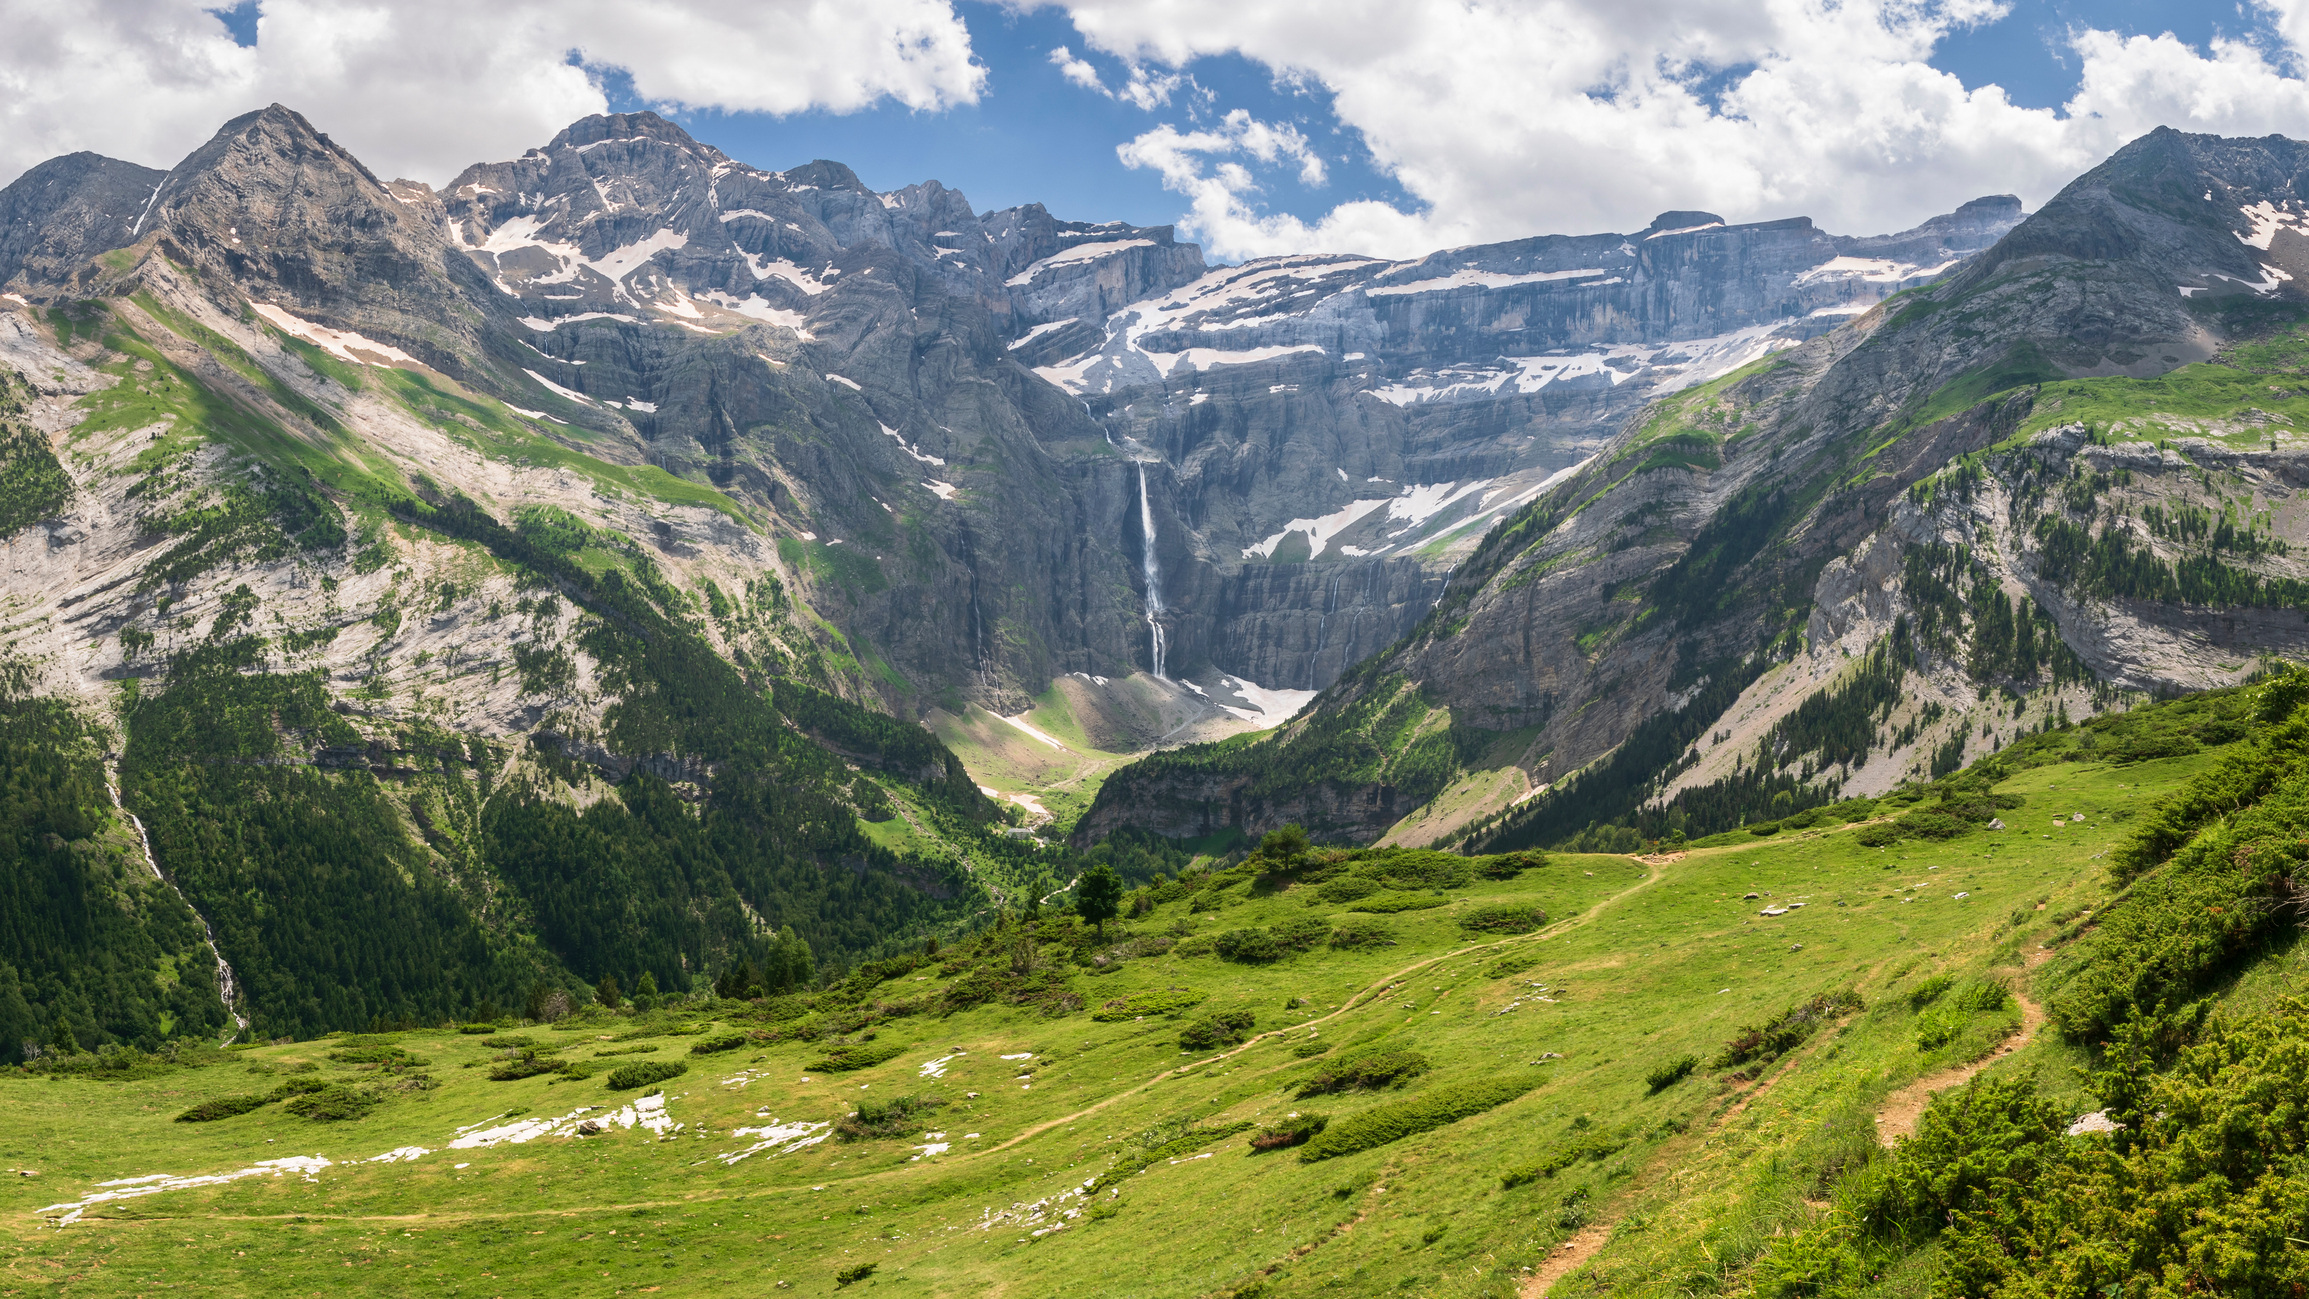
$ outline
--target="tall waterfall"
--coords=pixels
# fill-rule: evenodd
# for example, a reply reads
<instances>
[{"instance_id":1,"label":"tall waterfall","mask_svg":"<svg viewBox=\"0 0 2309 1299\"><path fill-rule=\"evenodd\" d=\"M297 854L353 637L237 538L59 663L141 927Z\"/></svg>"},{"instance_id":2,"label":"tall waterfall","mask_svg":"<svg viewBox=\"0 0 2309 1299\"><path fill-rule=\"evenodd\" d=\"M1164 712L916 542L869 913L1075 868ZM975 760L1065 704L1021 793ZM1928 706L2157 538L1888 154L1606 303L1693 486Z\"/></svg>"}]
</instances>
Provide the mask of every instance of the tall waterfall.
<instances>
[{"instance_id":1,"label":"tall waterfall","mask_svg":"<svg viewBox=\"0 0 2309 1299\"><path fill-rule=\"evenodd\" d=\"M156 878L169 886L201 923L206 941L217 963L220 995L225 1008L240 1030L248 1029L248 1021L237 1008L239 996L235 974L223 956L206 919L189 901L178 887L161 872L151 848L149 835L139 817L127 811L121 799L116 770L108 766L106 776L108 792L116 809L138 834L146 863Z\"/></svg>"},{"instance_id":2,"label":"tall waterfall","mask_svg":"<svg viewBox=\"0 0 2309 1299\"><path fill-rule=\"evenodd\" d=\"M1141 460L1137 465L1139 497L1142 526L1143 575L1145 587L1146 617L1150 630L1152 669L1157 678L1166 679L1166 651L1165 630L1159 617L1163 612L1156 530L1152 519L1146 482L1145 463Z\"/></svg>"}]
</instances>

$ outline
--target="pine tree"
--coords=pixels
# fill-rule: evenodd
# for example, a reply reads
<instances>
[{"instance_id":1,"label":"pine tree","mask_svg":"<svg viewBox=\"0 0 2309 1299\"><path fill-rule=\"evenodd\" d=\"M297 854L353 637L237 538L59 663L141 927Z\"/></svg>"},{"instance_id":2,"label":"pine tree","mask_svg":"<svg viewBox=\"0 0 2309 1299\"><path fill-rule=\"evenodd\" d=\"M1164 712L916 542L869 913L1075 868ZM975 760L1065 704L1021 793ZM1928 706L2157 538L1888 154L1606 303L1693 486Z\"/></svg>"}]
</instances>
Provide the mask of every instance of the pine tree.
<instances>
[{"instance_id":1,"label":"pine tree","mask_svg":"<svg viewBox=\"0 0 2309 1299\"><path fill-rule=\"evenodd\" d=\"M605 973L596 986L596 998L603 1006L614 1009L620 1005L621 993L614 974Z\"/></svg>"},{"instance_id":2,"label":"pine tree","mask_svg":"<svg viewBox=\"0 0 2309 1299\"><path fill-rule=\"evenodd\" d=\"M1121 880L1110 867L1102 863L1091 866L1078 880L1076 890L1076 908L1081 917L1092 922L1103 940L1103 923L1117 915L1124 889Z\"/></svg>"}]
</instances>

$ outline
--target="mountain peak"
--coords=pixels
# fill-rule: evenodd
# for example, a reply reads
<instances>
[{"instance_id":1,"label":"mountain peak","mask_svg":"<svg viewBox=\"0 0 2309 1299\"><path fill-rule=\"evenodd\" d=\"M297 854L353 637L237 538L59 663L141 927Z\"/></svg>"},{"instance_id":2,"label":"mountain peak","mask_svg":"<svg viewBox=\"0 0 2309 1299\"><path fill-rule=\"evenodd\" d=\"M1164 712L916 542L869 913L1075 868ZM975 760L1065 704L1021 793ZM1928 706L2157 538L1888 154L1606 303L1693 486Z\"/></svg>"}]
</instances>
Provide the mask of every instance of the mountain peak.
<instances>
[{"instance_id":1,"label":"mountain peak","mask_svg":"<svg viewBox=\"0 0 2309 1299\"><path fill-rule=\"evenodd\" d=\"M687 151L719 158L720 152L698 141L679 126L651 110L627 113L597 114L580 119L562 130L545 148L549 152L565 148L581 148L614 140L646 140L667 144Z\"/></svg>"},{"instance_id":2,"label":"mountain peak","mask_svg":"<svg viewBox=\"0 0 2309 1299\"><path fill-rule=\"evenodd\" d=\"M1647 234L1725 224L1724 218L1714 213L1695 210L1672 210L1660 213L1642 233Z\"/></svg>"}]
</instances>

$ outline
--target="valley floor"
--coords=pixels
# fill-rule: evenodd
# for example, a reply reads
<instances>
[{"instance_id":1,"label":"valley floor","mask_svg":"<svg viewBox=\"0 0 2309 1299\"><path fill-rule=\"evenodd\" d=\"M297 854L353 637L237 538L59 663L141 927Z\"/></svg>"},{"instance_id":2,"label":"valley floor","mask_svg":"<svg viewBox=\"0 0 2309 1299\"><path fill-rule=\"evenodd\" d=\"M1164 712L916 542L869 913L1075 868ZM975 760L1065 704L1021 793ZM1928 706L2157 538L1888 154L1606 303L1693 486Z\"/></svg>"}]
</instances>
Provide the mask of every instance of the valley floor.
<instances>
[{"instance_id":1,"label":"valley floor","mask_svg":"<svg viewBox=\"0 0 2309 1299\"><path fill-rule=\"evenodd\" d=\"M1668 1294L1736 1288L1766 1242L1820 1218L1835 1172L1878 1139L1878 1113L1903 1087L1989 1053L2020 1026L2020 1011L1912 1011L1905 994L1940 972L2014 982L2101 897L2100 859L2132 817L2214 759L2206 754L2120 767L2055 763L2001 785L2026 800L2006 831L1869 849L1848 826L1697 850L1657 866L1623 857L1555 855L1539 870L1425 898L1423 909L1355 915L1306 884L1260 896L1247 884L1168 903L1111 930L1113 971L1072 978L1089 1008L1182 988L1205 998L1188 1017L1246 1011L1258 1036L1231 1051L1182 1051L1179 1020L1156 1013L1111 1022L1002 1006L882 1021L875 1035L905 1052L865 1070L821 1072L821 1046L794 1041L700 1056L697 1015L595 1013L518 1032L569 1059L689 1064L664 1085L662 1114L596 1076L489 1080L507 1042L436 1030L393 1035L434 1081L355 1121L314 1122L271 1107L210 1123L171 1122L187 1106L299 1076L363 1078L342 1037L230 1051L226 1062L119 1082L32 1074L0 1078L0 1159L29 1171L0 1185L10 1247L0 1291L43 1294L518 1293L833 1292L838 1272L874 1263L860 1287L901 1294L1124 1297L1211 1294ZM1323 1110L1332 1121L1506 1078L1529 1084L1519 1096L1435 1129L1320 1162L1248 1149L1241 1134L1181 1146L1179 1135ZM1236 965L1213 955L1127 955L1151 936L1204 936L1305 917L1384 924L1395 945ZM1813 995L1850 990L1864 1000L1779 1059L1735 1071L1709 1064L1728 1040ZM1309 1077L1357 1048L1417 1051L1434 1067L1399 1090L1299 1099ZM2083 1057L2047 1032L1991 1062L1991 1073L2033 1068L2046 1092L2081 1111L2092 1108L2068 1069ZM943 1100L901 1138L831 1139L858 1104L904 1096ZM1551 922L1528 936L1469 935L1472 912L1509 903L1544 908ZM885 1003L937 991L947 977L928 965L874 992ZM1656 1090L1645 1076L1684 1055L1700 1068ZM2267 961L2262 980L2309 982L2298 960Z\"/></svg>"}]
</instances>

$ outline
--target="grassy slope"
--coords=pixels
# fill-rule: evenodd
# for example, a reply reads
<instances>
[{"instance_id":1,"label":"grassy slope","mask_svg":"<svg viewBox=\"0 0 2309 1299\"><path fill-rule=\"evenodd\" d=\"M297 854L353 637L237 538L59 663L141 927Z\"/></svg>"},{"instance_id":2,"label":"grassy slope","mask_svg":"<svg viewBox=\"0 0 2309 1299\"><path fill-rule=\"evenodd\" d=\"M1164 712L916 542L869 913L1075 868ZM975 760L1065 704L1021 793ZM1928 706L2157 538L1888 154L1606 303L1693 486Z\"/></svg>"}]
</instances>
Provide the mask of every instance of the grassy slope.
<instances>
[{"instance_id":1,"label":"grassy slope","mask_svg":"<svg viewBox=\"0 0 2309 1299\"><path fill-rule=\"evenodd\" d=\"M1619 857L1562 857L1516 881L1476 884L1447 907L1389 917L1401 945L1359 955L1323 951L1263 968L1163 955L1075 984L1092 1001L1178 984L1210 994L1203 1011L1241 1006L1278 1035L1211 1062L1178 1052L1173 1021L1103 1024L997 1007L882 1026L911 1050L877 1069L798 1082L813 1048L792 1044L716 1057L670 1087L679 1139L556 1140L170 1193L93 1211L75 1228L44 1230L33 1212L115 1177L228 1170L262 1158L321 1152L344 1163L408 1144L444 1146L454 1130L514 1106L555 1114L608 1097L600 1082L490 1082L458 1065L483 1054L472 1038L406 1035L444 1085L352 1124L318 1125L271 1110L199 1127L167 1122L187 1103L267 1086L236 1062L137 1082L7 1080L1 1155L43 1170L2 1190L16 1249L8 1282L74 1292L272 1293L305 1286L488 1293L661 1285L666 1294L789 1280L797 1293L829 1293L836 1269L877 1261L875 1284L928 1294L1176 1295L1230 1291L1270 1267L1269 1293L1506 1294L1587 1216L1617 1224L1592 1268L1640 1291L1723 1285L1773 1233L1810 1221L1828 1169L1859 1140L1877 1099L1916 1076L1984 1051L2016 1017L1983 1011L1945 1048L1922 1052L1901 994L1933 971L2017 975L2022 956L2101 895L2099 861L2127 818L2215 759L2212 752L2128 767L2040 766L2002 786L2027 798L2008 832L1869 850L1842 829L1703 850L1655 869ZM1289 1049L1307 1037L1425 1051L1438 1066L1406 1094L1538 1065L1552 1081L1517 1101L1426 1135L1320 1164L1246 1153L1238 1138L1122 1181L1116 1215L1039 1238L996 1215L1083 1184L1140 1132L1175 1116L1271 1120L1302 1106L1341 1116L1401 1095L1295 1101L1287 1089L1316 1068ZM1756 1100L1707 1070L1654 1096L1642 1079L1657 1063L1687 1053L1707 1058L1737 1030L1816 992L1857 987L1871 1009L1797 1051ZM708 1156L750 1144L725 1135L736 1124L838 1117L855 1098L933 1091L955 1102L930 1123L956 1140L950 1153L915 1162L913 1141L828 1146L721 1167ZM1555 923L1533 937L1469 943L1451 921L1465 907L1507 898L1545 906ZM1185 920L1206 931L1311 914L1296 890L1189 917L1178 901L1130 927L1148 933ZM1499 1178L1569 1140L1601 1134L1628 1145L1511 1191ZM1994 1069L2040 1064L2056 1089L2076 1057L2047 1034ZM251 1061L321 1060L312 1043L249 1051ZM1029 1089L999 1055L1032 1051L1044 1062ZM952 1046L970 1051L933 1083L914 1069ZM1745 891L1811 905L1767 921ZM1520 976L1486 974L1503 949L1537 960ZM688 1039L668 1038L658 1056L683 1059ZM2051 816L2076 811L2090 819L2055 832ZM742 1087L721 1082L749 1066L764 1072ZM885 997L933 988L908 976Z\"/></svg>"}]
</instances>

